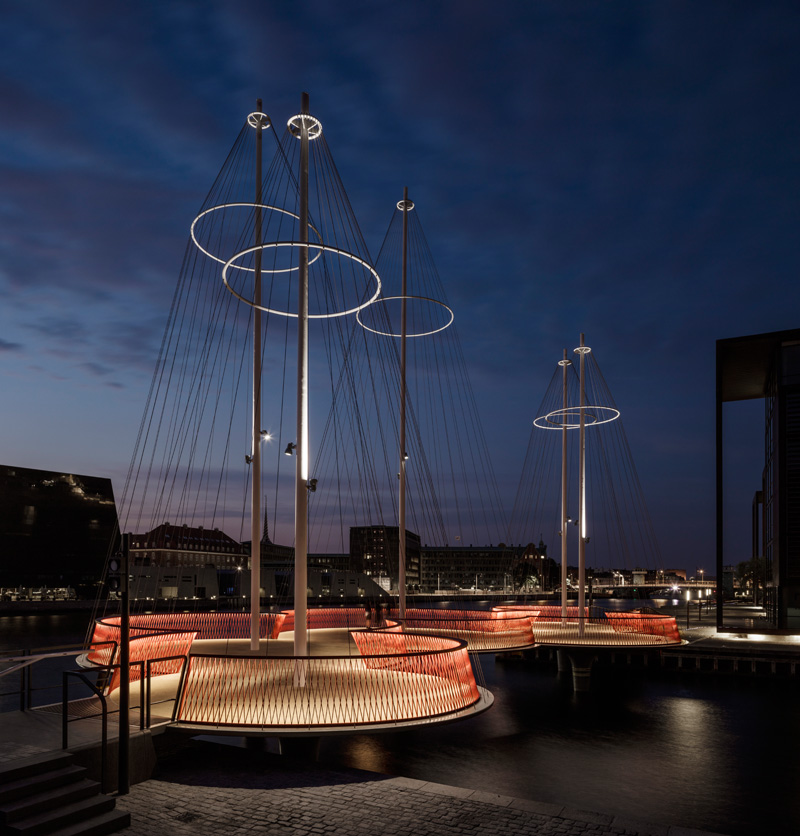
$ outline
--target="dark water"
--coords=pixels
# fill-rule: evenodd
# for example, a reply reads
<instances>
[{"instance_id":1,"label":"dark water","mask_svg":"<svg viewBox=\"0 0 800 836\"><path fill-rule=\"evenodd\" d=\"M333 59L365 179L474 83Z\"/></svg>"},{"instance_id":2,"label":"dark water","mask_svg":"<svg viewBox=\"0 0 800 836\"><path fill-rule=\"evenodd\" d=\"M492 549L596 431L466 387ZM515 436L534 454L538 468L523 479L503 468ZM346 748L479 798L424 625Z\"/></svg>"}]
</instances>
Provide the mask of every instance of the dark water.
<instances>
[{"instance_id":1,"label":"dark water","mask_svg":"<svg viewBox=\"0 0 800 836\"><path fill-rule=\"evenodd\" d=\"M504 662L491 655L480 657L486 683L496 700L490 711L467 721L392 734L345 736L324 740L321 751L322 761L642 819L666 825L682 825L741 836L752 834L791 834L800 832L800 688L794 682L669 674L606 668L597 670L589 694L574 695L570 677L562 678L551 668L528 662ZM0 618L0 647L43 646L83 640L86 615L67 615Z\"/></svg>"},{"instance_id":2,"label":"dark water","mask_svg":"<svg viewBox=\"0 0 800 836\"><path fill-rule=\"evenodd\" d=\"M66 645L78 648L84 641L89 617L88 613L69 612L65 613L7 616L0 617L0 651L5 656L24 649L43 652ZM33 705L44 705L59 702L61 698L62 671L77 669L74 656L44 660L35 664L31 670ZM20 675L12 674L0 679L0 711L18 710L21 706L18 691L20 684ZM75 698L87 696L89 692L76 681L69 686Z\"/></svg>"},{"instance_id":3,"label":"dark water","mask_svg":"<svg viewBox=\"0 0 800 836\"><path fill-rule=\"evenodd\" d=\"M456 724L385 736L361 736L323 741L322 759L355 767L632 817L663 824L676 824L732 834L800 833L800 768L796 759L800 743L799 690L794 683L734 682L697 676L682 679L617 669L602 671L593 680L591 693L577 696L572 692L571 677L562 678L553 670L528 663L507 663L483 656L483 671L496 703L486 714Z\"/></svg>"}]
</instances>

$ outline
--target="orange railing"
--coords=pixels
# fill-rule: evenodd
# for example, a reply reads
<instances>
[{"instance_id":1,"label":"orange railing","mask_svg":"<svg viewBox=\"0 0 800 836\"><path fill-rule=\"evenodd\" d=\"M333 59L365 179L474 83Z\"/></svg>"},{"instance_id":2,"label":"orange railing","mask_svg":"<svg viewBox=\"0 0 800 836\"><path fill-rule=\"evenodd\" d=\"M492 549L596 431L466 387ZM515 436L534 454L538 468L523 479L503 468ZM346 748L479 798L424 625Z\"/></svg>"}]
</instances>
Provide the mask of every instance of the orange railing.
<instances>
[{"instance_id":1,"label":"orange railing","mask_svg":"<svg viewBox=\"0 0 800 836\"><path fill-rule=\"evenodd\" d=\"M409 636L383 631L357 631L352 634L363 656L333 657L273 657L215 656L190 654L175 719L181 722L202 725L284 728L314 726L342 726L422 720L464 710L481 700L464 642L441 637Z\"/></svg>"},{"instance_id":2,"label":"orange railing","mask_svg":"<svg viewBox=\"0 0 800 836\"><path fill-rule=\"evenodd\" d=\"M130 660L131 664L130 677L131 682L139 680L144 662L164 656L184 656L188 653L193 641L198 635L195 631L177 629L163 630L155 630L134 626L133 621L140 617L132 617L130 632ZM119 646L121 630L119 616L98 621L95 625L90 651L87 657L90 662L99 666L115 667L107 687L109 692L119 687L120 678L119 659ZM180 661L153 663L151 670L152 675L164 675L178 672L181 666Z\"/></svg>"},{"instance_id":3,"label":"orange railing","mask_svg":"<svg viewBox=\"0 0 800 836\"><path fill-rule=\"evenodd\" d=\"M130 616L130 658L132 664L167 656L186 656L194 639L248 638L250 634L250 613L163 613ZM120 620L117 616L96 621L87 659L92 663L101 666L119 665ZM260 620L260 636L276 637L285 618L281 613L262 613ZM180 660L153 664L151 670L155 676L176 673L181 667ZM109 690L113 690L119 686L119 672L117 668L109 683ZM132 682L139 676L137 667L130 672Z\"/></svg>"},{"instance_id":4,"label":"orange railing","mask_svg":"<svg viewBox=\"0 0 800 836\"><path fill-rule=\"evenodd\" d=\"M361 629L368 626L376 620L375 615L377 611L370 611L370 615L365 607L343 607L341 608L311 608L307 610L307 617L306 621L308 629L332 629L336 628ZM294 631L295 610L286 610L281 612L283 619L280 628L280 632Z\"/></svg>"},{"instance_id":5,"label":"orange railing","mask_svg":"<svg viewBox=\"0 0 800 836\"><path fill-rule=\"evenodd\" d=\"M607 612L606 616L609 620L615 632L622 633L634 633L661 637L670 642L680 643L681 638L675 617L633 612L629 613Z\"/></svg>"},{"instance_id":6,"label":"orange railing","mask_svg":"<svg viewBox=\"0 0 800 836\"><path fill-rule=\"evenodd\" d=\"M493 651L530 646L534 643L530 614L508 610L479 611L459 610L435 610L414 608L407 610L403 624L404 629L430 632L466 641L471 651ZM397 612L393 610L391 614L393 619L397 616Z\"/></svg>"},{"instance_id":7,"label":"orange railing","mask_svg":"<svg viewBox=\"0 0 800 836\"><path fill-rule=\"evenodd\" d=\"M560 605L519 604L502 606L501 611L529 613L535 642L539 644L564 645L580 644L602 646L647 646L680 644L681 637L674 617L638 612L610 612L595 608L590 611L587 607L582 616L577 606L568 606L564 616Z\"/></svg>"}]
</instances>

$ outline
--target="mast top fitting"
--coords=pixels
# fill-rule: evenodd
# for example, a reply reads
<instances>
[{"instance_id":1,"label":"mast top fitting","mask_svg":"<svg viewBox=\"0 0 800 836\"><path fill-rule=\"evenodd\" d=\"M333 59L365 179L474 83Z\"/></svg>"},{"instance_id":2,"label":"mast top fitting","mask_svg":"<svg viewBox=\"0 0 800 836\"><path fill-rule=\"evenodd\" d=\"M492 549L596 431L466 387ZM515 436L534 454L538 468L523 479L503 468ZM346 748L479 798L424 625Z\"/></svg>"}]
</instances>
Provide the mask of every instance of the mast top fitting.
<instances>
[{"instance_id":1,"label":"mast top fitting","mask_svg":"<svg viewBox=\"0 0 800 836\"><path fill-rule=\"evenodd\" d=\"M319 137L322 133L322 129L321 122L314 117L306 113L307 114L298 114L290 118L287 123L287 127L294 137L300 138L303 126L307 129L308 139L313 140Z\"/></svg>"},{"instance_id":2,"label":"mast top fitting","mask_svg":"<svg viewBox=\"0 0 800 836\"><path fill-rule=\"evenodd\" d=\"M259 128L266 129L271 127L271 118L266 114L260 111L256 111L249 114L247 118L248 125L255 129Z\"/></svg>"},{"instance_id":3,"label":"mast top fitting","mask_svg":"<svg viewBox=\"0 0 800 836\"><path fill-rule=\"evenodd\" d=\"M414 209L414 205L413 201L406 199L397 202L397 209L401 211L411 211Z\"/></svg>"}]
</instances>

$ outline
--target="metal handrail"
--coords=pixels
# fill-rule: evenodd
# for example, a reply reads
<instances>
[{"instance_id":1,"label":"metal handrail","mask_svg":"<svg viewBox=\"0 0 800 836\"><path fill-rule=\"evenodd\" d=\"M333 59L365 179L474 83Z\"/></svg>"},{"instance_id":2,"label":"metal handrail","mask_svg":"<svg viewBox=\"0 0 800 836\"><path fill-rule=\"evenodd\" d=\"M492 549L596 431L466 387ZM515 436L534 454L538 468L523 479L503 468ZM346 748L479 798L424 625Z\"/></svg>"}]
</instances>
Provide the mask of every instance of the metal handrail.
<instances>
[{"instance_id":1,"label":"metal handrail","mask_svg":"<svg viewBox=\"0 0 800 836\"><path fill-rule=\"evenodd\" d=\"M96 687L82 671L64 671L62 677L62 749L66 750L68 746L68 724L70 720L67 709L68 703L68 676L74 676L83 681L94 693L100 699L102 708L101 717L101 765L100 769L101 787L101 792L105 793L107 784L106 775L108 739L108 710L106 698L101 690ZM76 720L84 718L72 718Z\"/></svg>"},{"instance_id":2,"label":"metal handrail","mask_svg":"<svg viewBox=\"0 0 800 836\"><path fill-rule=\"evenodd\" d=\"M0 678L19 672L20 677L18 689L0 693L0 697L9 697L16 693L20 699L19 710L23 712L32 708L34 687L33 682L33 666L40 661L71 656L79 656L87 650L83 644L79 648L74 644L56 645L40 648L24 648L0 651L0 659L10 662L19 663L0 672ZM59 687L56 685L50 685L37 689L44 691ZM116 644L116 642L110 641L106 644Z\"/></svg>"}]
</instances>

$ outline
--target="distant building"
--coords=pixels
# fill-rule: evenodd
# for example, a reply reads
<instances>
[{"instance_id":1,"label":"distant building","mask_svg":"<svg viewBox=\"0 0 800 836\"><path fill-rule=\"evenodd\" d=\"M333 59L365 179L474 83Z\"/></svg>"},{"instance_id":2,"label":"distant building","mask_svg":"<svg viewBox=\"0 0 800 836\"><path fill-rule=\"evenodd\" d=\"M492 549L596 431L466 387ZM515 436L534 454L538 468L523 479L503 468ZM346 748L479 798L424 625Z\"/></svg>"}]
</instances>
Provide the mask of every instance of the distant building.
<instances>
[{"instance_id":1,"label":"distant building","mask_svg":"<svg viewBox=\"0 0 800 836\"><path fill-rule=\"evenodd\" d=\"M99 477L0 465L0 587L74 587L81 595L91 597L102 576L104 564L117 530L117 513L110 479Z\"/></svg>"},{"instance_id":2,"label":"distant building","mask_svg":"<svg viewBox=\"0 0 800 836\"><path fill-rule=\"evenodd\" d=\"M521 590L532 591L553 588L556 564L546 556L546 547L543 543L513 546L502 544L495 545L473 546L451 546L435 547L426 545L421 548L421 570L420 591L426 593L465 590L504 591Z\"/></svg>"},{"instance_id":3,"label":"distant building","mask_svg":"<svg viewBox=\"0 0 800 836\"><path fill-rule=\"evenodd\" d=\"M242 545L217 528L191 527L187 525L173 525L167 522L143 534L133 534L130 539L130 563L135 566L212 567L220 569L234 569L244 564L249 553Z\"/></svg>"},{"instance_id":4,"label":"distant building","mask_svg":"<svg viewBox=\"0 0 800 836\"><path fill-rule=\"evenodd\" d=\"M383 578L391 578L391 590L397 590L399 578L399 526L372 525L372 526L350 527L350 570L373 577L380 585ZM413 532L406 530L406 552L405 573L407 590L411 592L418 590L420 586L420 537Z\"/></svg>"}]
</instances>

